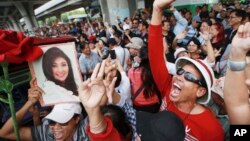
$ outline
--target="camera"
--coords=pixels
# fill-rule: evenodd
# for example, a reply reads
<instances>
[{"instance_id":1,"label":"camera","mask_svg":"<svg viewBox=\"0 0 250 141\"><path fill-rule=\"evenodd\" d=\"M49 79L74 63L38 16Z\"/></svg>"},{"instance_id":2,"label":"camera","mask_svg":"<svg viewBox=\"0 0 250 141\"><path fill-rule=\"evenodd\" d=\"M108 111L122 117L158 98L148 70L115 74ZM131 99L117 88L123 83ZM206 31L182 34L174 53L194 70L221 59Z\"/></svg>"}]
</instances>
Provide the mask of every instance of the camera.
<instances>
[{"instance_id":1,"label":"camera","mask_svg":"<svg viewBox=\"0 0 250 141\"><path fill-rule=\"evenodd\" d=\"M116 55L115 50L110 50L103 52L102 60L103 59L105 59L110 55L111 60L112 59L116 59Z\"/></svg>"}]
</instances>

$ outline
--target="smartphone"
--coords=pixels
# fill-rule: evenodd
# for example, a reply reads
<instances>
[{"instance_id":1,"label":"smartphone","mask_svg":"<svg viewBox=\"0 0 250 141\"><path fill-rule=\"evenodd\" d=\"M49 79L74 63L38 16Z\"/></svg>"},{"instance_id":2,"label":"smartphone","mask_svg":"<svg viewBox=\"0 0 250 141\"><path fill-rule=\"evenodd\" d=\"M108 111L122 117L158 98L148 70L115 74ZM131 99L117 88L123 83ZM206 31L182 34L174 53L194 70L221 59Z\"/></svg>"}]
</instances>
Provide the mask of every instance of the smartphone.
<instances>
[{"instance_id":1,"label":"smartphone","mask_svg":"<svg viewBox=\"0 0 250 141\"><path fill-rule=\"evenodd\" d=\"M116 55L115 50L110 50L109 52L111 59L116 59Z\"/></svg>"}]
</instances>

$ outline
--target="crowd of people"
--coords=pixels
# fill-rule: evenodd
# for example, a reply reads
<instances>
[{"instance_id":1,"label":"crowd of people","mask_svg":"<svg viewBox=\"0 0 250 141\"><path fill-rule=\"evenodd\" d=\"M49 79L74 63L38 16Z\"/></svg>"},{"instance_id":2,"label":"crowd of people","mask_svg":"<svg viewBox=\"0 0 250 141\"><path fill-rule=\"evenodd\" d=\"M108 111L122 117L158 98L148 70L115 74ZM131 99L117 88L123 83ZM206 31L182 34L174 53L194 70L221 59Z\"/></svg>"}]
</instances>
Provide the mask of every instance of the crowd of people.
<instances>
[{"instance_id":1,"label":"crowd of people","mask_svg":"<svg viewBox=\"0 0 250 141\"><path fill-rule=\"evenodd\" d=\"M136 13L133 17L126 17L116 25L110 25L106 22L96 20L40 28L35 31L37 37L43 37L69 35L76 37L76 50L83 82L78 86L72 79L72 70L69 58L62 52L56 48L52 48L46 52L54 52L54 55L43 54L43 71L47 79L54 81L56 85L64 87L80 98L80 103L62 103L49 107L49 113L40 121L39 115L33 113L34 125L29 127L21 126L19 130L21 140L58 141L78 141L82 140L105 141L141 141L161 141L166 140L181 141L185 140L190 141L226 141L230 139L229 124L250 125L249 89L250 85L249 64L250 40L250 6L237 2L231 5L215 4L209 9L207 4L197 6L195 14L186 9L176 9L172 4L173 0L154 0L152 11L144 10L141 14ZM16 114L19 125L27 112L29 112L42 96L43 90L36 85L36 79L32 78L28 95L28 100ZM12 120L10 119L0 128L0 137L12 140L16 139Z\"/></svg>"}]
</instances>

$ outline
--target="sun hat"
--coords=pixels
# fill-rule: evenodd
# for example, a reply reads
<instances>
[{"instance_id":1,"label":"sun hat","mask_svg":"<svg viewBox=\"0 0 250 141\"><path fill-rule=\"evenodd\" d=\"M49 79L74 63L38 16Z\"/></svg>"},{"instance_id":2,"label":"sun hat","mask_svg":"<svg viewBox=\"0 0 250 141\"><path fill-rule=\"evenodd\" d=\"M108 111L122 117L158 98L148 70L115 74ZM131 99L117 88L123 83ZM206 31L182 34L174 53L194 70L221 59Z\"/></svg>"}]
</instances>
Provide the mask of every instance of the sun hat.
<instances>
[{"instance_id":1,"label":"sun hat","mask_svg":"<svg viewBox=\"0 0 250 141\"><path fill-rule=\"evenodd\" d=\"M126 44L125 47L129 48L140 49L143 45L144 44L142 39L138 37L135 37L131 38L131 39L130 43Z\"/></svg>"},{"instance_id":2,"label":"sun hat","mask_svg":"<svg viewBox=\"0 0 250 141\"><path fill-rule=\"evenodd\" d=\"M181 57L177 59L175 64L176 66L176 70L178 70L178 68L182 68L186 63L186 62L190 62L191 63L198 69L205 81L207 89L207 93L201 97L199 98L198 98L197 102L204 105L208 104L211 98L211 89L213 85L214 81L214 74L212 69L205 61L197 59L197 60L192 59L187 57Z\"/></svg>"},{"instance_id":3,"label":"sun hat","mask_svg":"<svg viewBox=\"0 0 250 141\"><path fill-rule=\"evenodd\" d=\"M102 37L98 40L102 40L104 44L107 44L107 38L106 37Z\"/></svg>"},{"instance_id":4,"label":"sun hat","mask_svg":"<svg viewBox=\"0 0 250 141\"><path fill-rule=\"evenodd\" d=\"M175 60L176 58L177 60L178 55L182 52L187 52L187 50L185 48L181 47L179 47L179 49L178 47L174 53Z\"/></svg>"},{"instance_id":5,"label":"sun hat","mask_svg":"<svg viewBox=\"0 0 250 141\"><path fill-rule=\"evenodd\" d=\"M136 111L136 130L142 141L183 141L185 137L185 130L184 125L181 119L174 113L170 111L163 111L156 113L151 113L140 111Z\"/></svg>"},{"instance_id":6,"label":"sun hat","mask_svg":"<svg viewBox=\"0 0 250 141\"><path fill-rule=\"evenodd\" d=\"M80 103L61 103L59 104L55 104L53 110L43 119L47 119L52 120L58 123L65 123L72 119L72 117L76 114L81 114L82 110L81 105L80 107Z\"/></svg>"}]
</instances>

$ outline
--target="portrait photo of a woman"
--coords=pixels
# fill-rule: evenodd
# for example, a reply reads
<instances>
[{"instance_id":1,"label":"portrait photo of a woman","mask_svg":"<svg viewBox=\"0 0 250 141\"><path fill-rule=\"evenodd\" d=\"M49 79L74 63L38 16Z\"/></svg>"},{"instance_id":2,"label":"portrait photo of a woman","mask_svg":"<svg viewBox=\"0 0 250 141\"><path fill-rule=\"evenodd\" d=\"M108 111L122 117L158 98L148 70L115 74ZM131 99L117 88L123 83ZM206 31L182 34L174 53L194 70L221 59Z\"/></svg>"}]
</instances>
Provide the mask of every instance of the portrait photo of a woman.
<instances>
[{"instance_id":1,"label":"portrait photo of a woman","mask_svg":"<svg viewBox=\"0 0 250 141\"><path fill-rule=\"evenodd\" d=\"M75 81L74 78L71 62L68 56L60 49L56 47L51 47L53 48L50 48L44 53L42 61L42 66L43 72L48 81L52 81L56 84L61 86L67 89L68 90L72 91L74 95L78 95L77 90L77 86Z\"/></svg>"},{"instance_id":2,"label":"portrait photo of a woman","mask_svg":"<svg viewBox=\"0 0 250 141\"><path fill-rule=\"evenodd\" d=\"M32 77L36 77L38 86L43 89L44 93L42 99L40 103L45 106L48 105L52 105L57 103L68 102L75 102L79 101L77 88L82 80L82 77L79 69L79 65L75 48L74 42L69 42L67 43L55 44L40 46L44 53L41 58L34 62L30 63L30 66Z\"/></svg>"}]
</instances>

